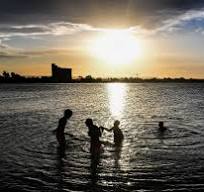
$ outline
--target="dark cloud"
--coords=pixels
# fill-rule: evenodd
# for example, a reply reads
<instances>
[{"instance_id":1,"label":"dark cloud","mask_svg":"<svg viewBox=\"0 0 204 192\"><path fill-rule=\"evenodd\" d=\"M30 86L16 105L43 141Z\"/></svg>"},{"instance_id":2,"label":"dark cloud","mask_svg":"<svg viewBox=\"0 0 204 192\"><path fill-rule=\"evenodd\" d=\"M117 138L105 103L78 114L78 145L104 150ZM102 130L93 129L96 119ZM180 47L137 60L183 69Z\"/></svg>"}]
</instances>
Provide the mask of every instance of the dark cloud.
<instances>
[{"instance_id":1,"label":"dark cloud","mask_svg":"<svg viewBox=\"0 0 204 192\"><path fill-rule=\"evenodd\" d=\"M17 54L19 54L27 56L42 56L46 55L61 54L65 54L67 55L71 53L72 55L74 52L73 50L65 49L46 49L46 50L30 51L22 51Z\"/></svg>"},{"instance_id":2,"label":"dark cloud","mask_svg":"<svg viewBox=\"0 0 204 192\"><path fill-rule=\"evenodd\" d=\"M111 27L116 26L121 26L144 25L147 27L153 25L157 22L161 21L167 17L186 11L190 9L195 9L200 8L204 6L204 0L136 0L0 0L0 24L19 24L42 23L46 24L46 23L63 21L70 22L83 23L87 23L96 26L107 26Z\"/></svg>"},{"instance_id":3,"label":"dark cloud","mask_svg":"<svg viewBox=\"0 0 204 192\"><path fill-rule=\"evenodd\" d=\"M1 59L5 60L6 58L6 60L11 59L15 59L13 60L17 59L21 59L27 57L26 55L11 54L10 54L6 52L0 52L0 60L3 60Z\"/></svg>"},{"instance_id":4,"label":"dark cloud","mask_svg":"<svg viewBox=\"0 0 204 192\"><path fill-rule=\"evenodd\" d=\"M58 55L56 54L63 55L73 55L75 52L73 50L67 49L46 49L42 50L24 51L20 51L16 49L17 50L11 49L13 50L5 49L7 50L0 51L0 60L11 60L27 58L39 57L47 55L54 55L52 54ZM1 49L1 44L0 47Z\"/></svg>"},{"instance_id":5,"label":"dark cloud","mask_svg":"<svg viewBox=\"0 0 204 192\"><path fill-rule=\"evenodd\" d=\"M31 27L27 26L29 27L18 26L14 27L16 26L8 27L8 26L6 27L0 27L1 34L2 33L21 33L23 32L27 34L32 33L42 33L47 31L48 30L44 27L38 27L32 26L34 27L30 26Z\"/></svg>"}]
</instances>

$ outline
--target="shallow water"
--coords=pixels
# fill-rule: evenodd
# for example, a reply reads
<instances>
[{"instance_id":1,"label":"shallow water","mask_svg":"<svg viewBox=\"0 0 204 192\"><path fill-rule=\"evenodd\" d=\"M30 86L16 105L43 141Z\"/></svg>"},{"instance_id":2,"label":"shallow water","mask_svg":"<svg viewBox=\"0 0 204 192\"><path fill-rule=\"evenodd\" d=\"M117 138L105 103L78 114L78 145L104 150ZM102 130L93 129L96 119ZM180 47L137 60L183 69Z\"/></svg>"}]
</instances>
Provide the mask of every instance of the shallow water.
<instances>
[{"instance_id":1,"label":"shallow water","mask_svg":"<svg viewBox=\"0 0 204 192\"><path fill-rule=\"evenodd\" d=\"M0 189L28 191L200 191L204 190L204 88L204 84L182 84L170 83L156 84L152 83L138 84L30 84L12 85L0 84L0 146L1 150L0 161ZM93 118L95 124L110 128L116 118L120 120L125 139L121 148L117 149L113 146L113 133L103 132L103 148L98 161L91 158L89 151L89 140L84 122L87 117ZM66 108L72 109L74 113L66 127L66 158L60 158L55 136L51 133L56 127L59 119ZM164 134L158 133L157 127L158 121L164 121L168 129Z\"/></svg>"}]
</instances>

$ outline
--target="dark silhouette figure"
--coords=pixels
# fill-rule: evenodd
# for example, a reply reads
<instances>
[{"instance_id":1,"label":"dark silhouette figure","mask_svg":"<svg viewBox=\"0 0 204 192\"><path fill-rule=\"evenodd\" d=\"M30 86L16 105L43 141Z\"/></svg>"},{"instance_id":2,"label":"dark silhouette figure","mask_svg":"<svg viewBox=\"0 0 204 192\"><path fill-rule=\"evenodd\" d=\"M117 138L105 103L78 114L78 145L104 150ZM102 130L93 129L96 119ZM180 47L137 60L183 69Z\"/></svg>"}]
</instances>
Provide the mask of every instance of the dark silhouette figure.
<instances>
[{"instance_id":1,"label":"dark silhouette figure","mask_svg":"<svg viewBox=\"0 0 204 192\"><path fill-rule=\"evenodd\" d=\"M124 136L120 128L119 129L120 121L116 120L114 123L114 125L111 129L103 128L104 129L110 132L113 131L114 135L114 142L116 146L120 146L121 145L123 140L124 140Z\"/></svg>"},{"instance_id":2,"label":"dark silhouette figure","mask_svg":"<svg viewBox=\"0 0 204 192\"><path fill-rule=\"evenodd\" d=\"M164 133L167 129L168 128L164 127L164 122L160 121L162 122L159 122L158 126L159 124L159 131L160 133Z\"/></svg>"},{"instance_id":3,"label":"dark silhouette figure","mask_svg":"<svg viewBox=\"0 0 204 192\"><path fill-rule=\"evenodd\" d=\"M102 133L101 129L95 125L93 123L92 119L88 119L90 118L86 119L85 123L88 128L88 135L90 136L91 142L90 150L91 154L95 155L100 153L101 143L99 138L101 137Z\"/></svg>"},{"instance_id":4,"label":"dark silhouette figure","mask_svg":"<svg viewBox=\"0 0 204 192\"><path fill-rule=\"evenodd\" d=\"M121 157L122 147L122 145L117 145L119 146L115 145L114 157L115 163L115 168L120 169L120 166L119 161Z\"/></svg>"},{"instance_id":5,"label":"dark silhouette figure","mask_svg":"<svg viewBox=\"0 0 204 192\"><path fill-rule=\"evenodd\" d=\"M57 129L52 132L56 133L56 137L59 144L59 150L61 154L62 152L62 155L65 150L66 141L65 138L64 131L67 121L72 115L72 111L68 109L64 111L64 115L59 121Z\"/></svg>"},{"instance_id":6,"label":"dark silhouette figure","mask_svg":"<svg viewBox=\"0 0 204 192\"><path fill-rule=\"evenodd\" d=\"M91 154L91 161L90 170L91 176L90 174L91 184L93 188L93 191L96 191L94 190L97 186L97 182L99 178L98 173L98 167L100 160L100 153L95 153L97 154Z\"/></svg>"},{"instance_id":7,"label":"dark silhouette figure","mask_svg":"<svg viewBox=\"0 0 204 192\"><path fill-rule=\"evenodd\" d=\"M55 191L61 191L59 192L63 191L64 187L64 185L66 178L66 173L65 175L66 171L65 171L66 169L65 164L60 154L56 154L58 155L57 157L56 166L57 174L56 172L57 178L56 176L57 180L57 184L56 186L57 190Z\"/></svg>"}]
</instances>

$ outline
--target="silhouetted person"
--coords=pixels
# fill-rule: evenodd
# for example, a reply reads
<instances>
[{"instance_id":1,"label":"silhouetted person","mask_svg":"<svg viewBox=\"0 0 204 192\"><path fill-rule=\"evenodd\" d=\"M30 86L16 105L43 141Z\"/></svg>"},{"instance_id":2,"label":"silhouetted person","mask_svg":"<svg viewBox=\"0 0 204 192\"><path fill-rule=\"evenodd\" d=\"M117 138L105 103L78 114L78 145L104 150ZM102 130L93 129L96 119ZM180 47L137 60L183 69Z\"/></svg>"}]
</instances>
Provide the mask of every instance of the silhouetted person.
<instances>
[{"instance_id":1,"label":"silhouetted person","mask_svg":"<svg viewBox=\"0 0 204 192\"><path fill-rule=\"evenodd\" d=\"M158 126L159 124L159 132L162 133L166 131L167 129L168 128L164 127L164 122L160 121L162 122L159 122Z\"/></svg>"},{"instance_id":2,"label":"silhouetted person","mask_svg":"<svg viewBox=\"0 0 204 192\"><path fill-rule=\"evenodd\" d=\"M99 177L98 174L98 167L100 160L100 154L98 151L97 153L91 154L91 160L90 171L91 175L90 175L91 177L92 187L96 187L95 186L99 178L97 177ZM94 189L93 191L95 191Z\"/></svg>"},{"instance_id":3,"label":"silhouetted person","mask_svg":"<svg viewBox=\"0 0 204 192\"><path fill-rule=\"evenodd\" d=\"M124 136L120 128L119 129L120 121L116 120L114 123L114 125L111 129L103 128L104 129L110 132L113 131L114 135L114 142L116 146L120 146L121 145L124 138Z\"/></svg>"},{"instance_id":4,"label":"silhouetted person","mask_svg":"<svg viewBox=\"0 0 204 192\"><path fill-rule=\"evenodd\" d=\"M90 118L86 119L85 123L88 128L88 135L89 135L91 140L90 143L91 141L90 151L93 155L98 154L100 152L101 144L99 137L100 138L102 134L101 131L101 129L95 125L93 123L92 119L88 119Z\"/></svg>"},{"instance_id":5,"label":"silhouetted person","mask_svg":"<svg viewBox=\"0 0 204 192\"><path fill-rule=\"evenodd\" d=\"M65 138L64 131L67 121L72 115L72 111L68 109L64 111L64 116L61 118L60 118L57 129L52 132L56 133L56 137L59 144L60 150L63 151L65 150L66 141Z\"/></svg>"},{"instance_id":6,"label":"silhouetted person","mask_svg":"<svg viewBox=\"0 0 204 192\"><path fill-rule=\"evenodd\" d=\"M119 161L121 157L122 147L121 142L120 145L115 145L114 157L115 163L114 161L115 167L116 168L118 168L116 169L120 168L120 166Z\"/></svg>"}]
</instances>

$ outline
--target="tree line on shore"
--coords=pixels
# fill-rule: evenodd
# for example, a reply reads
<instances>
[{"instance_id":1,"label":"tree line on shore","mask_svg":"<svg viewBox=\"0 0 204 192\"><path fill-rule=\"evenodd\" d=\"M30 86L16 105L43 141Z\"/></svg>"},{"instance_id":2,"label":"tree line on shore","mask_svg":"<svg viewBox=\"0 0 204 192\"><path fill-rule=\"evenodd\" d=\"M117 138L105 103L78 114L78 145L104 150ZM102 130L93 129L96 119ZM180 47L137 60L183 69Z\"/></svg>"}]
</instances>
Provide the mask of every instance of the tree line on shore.
<instances>
[{"instance_id":1,"label":"tree line on shore","mask_svg":"<svg viewBox=\"0 0 204 192\"><path fill-rule=\"evenodd\" d=\"M84 77L83 76L79 76L78 78L73 79L69 82L68 83L93 83L99 83L118 82L136 83L149 82L156 82L154 83L161 82L204 82L204 79L197 79L189 78L191 79L186 79L182 77L178 78L169 78L171 77L163 78L147 78L145 79L137 77L131 77L115 78L117 77L101 78L102 77L95 78L90 75L88 75ZM8 73L10 72L4 71L0 75L0 83L58 83L50 76L33 77L29 77L23 76L14 72Z\"/></svg>"}]
</instances>

